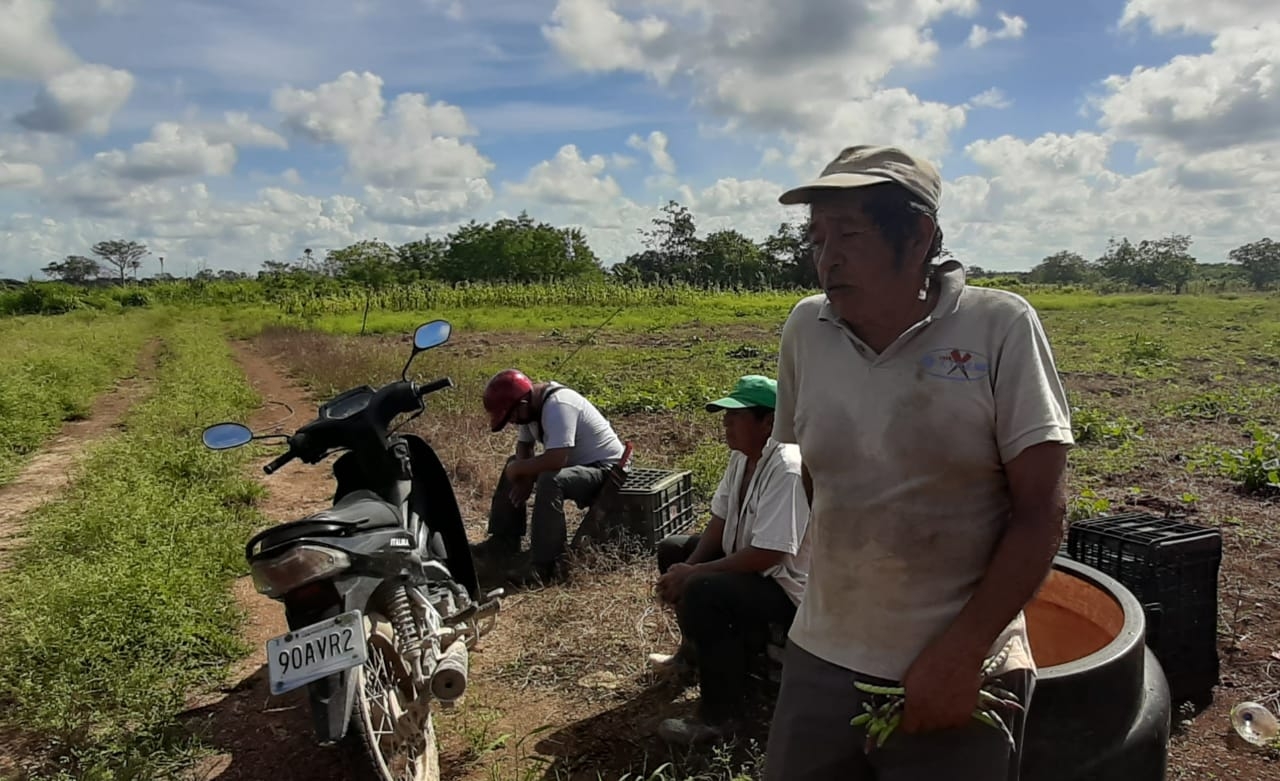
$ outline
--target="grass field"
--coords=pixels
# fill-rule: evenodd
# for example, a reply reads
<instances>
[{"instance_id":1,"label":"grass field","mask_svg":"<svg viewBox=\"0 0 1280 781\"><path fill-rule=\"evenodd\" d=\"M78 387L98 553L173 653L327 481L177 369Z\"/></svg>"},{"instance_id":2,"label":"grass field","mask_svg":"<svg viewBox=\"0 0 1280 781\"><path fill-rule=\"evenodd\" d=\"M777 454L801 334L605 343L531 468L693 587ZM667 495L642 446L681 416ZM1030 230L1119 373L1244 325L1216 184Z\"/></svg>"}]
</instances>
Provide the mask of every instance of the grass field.
<instances>
[{"instance_id":1,"label":"grass field","mask_svg":"<svg viewBox=\"0 0 1280 781\"><path fill-rule=\"evenodd\" d=\"M458 387L433 396L431 410L412 427L432 440L453 475L472 538L482 536L484 510L513 437L488 433L478 403L485 378L507 365L568 383L592 397L637 449L639 465L692 469L702 511L726 460L717 420L700 406L743 374L775 372L778 335L795 295L684 295L589 305L476 306L458 298L421 311L372 311L362 337L362 310L301 313L256 306L177 314L165 309L117 317L106 341L101 320L73 316L0 322L0 336L19 328L44 340L28 352L69 373L89 397L132 359L147 336L165 344L154 393L133 413L126 434L95 452L69 495L31 517L33 544L12 573L0 573L0 625L27 627L0 639L0 720L34 729L96 778L140 778L191 753L189 742L168 730L184 690L210 679L240 653L227 583L236 572L257 489L240 477L239 462L199 450L198 427L212 420L242 416L256 402L225 350L224 336L248 338L319 398L360 383L379 384L399 375L413 325L441 316L455 324L454 340L414 363L421 379L450 375ZM1229 777L1265 778L1266 756L1224 743L1226 709L1240 699L1276 699L1264 663L1280 630L1276 499L1280 477L1280 296L1131 296L1038 292L1028 296L1040 309L1070 394L1079 446L1070 457L1071 514L1076 519L1124 509L1184 513L1194 522L1223 529L1219 640L1225 681L1211 709L1177 720L1169 779L1202 778L1201 766L1216 766ZM719 755L671 756L646 731L655 716L689 710L674 692L661 690L642 668L645 652L671 649L673 624L650 599L651 561L620 561L562 586L520 595L503 614L489 650L473 664L474 687L464 704L440 720L446 777L472 779L649 778L664 779L754 777L760 746ZM25 433L29 452L67 412L62 401L47 406L55 423ZM93 363L67 362L68 354L91 353ZM140 776L126 769L146 756ZM609 686L582 684L609 675ZM72 596L95 594L87 606Z\"/></svg>"}]
</instances>

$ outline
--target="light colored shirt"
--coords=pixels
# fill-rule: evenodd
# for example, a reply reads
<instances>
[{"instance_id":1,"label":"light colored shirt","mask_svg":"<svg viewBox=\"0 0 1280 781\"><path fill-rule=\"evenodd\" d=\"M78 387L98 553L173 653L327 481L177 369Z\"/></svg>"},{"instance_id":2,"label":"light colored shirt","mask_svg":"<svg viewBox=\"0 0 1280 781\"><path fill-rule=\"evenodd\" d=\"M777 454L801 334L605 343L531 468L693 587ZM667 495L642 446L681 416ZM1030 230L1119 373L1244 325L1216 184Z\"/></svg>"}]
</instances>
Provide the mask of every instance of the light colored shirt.
<instances>
[{"instance_id":1,"label":"light colored shirt","mask_svg":"<svg viewBox=\"0 0 1280 781\"><path fill-rule=\"evenodd\" d=\"M529 444L537 442L542 432L542 446L546 449L571 448L567 466L579 466L601 463L616 464L624 453L624 446L608 421L592 403L575 390L552 382L551 388L559 388L555 394L545 400L541 413L542 426L537 421L518 426L518 441Z\"/></svg>"},{"instance_id":2,"label":"light colored shirt","mask_svg":"<svg viewBox=\"0 0 1280 781\"><path fill-rule=\"evenodd\" d=\"M775 579L795 604L799 604L805 588L810 557L807 532L809 510L802 483L799 447L770 440L764 449L744 495L741 490L747 464L747 456L739 451L731 451L729 463L712 500L711 512L725 521L721 544L726 556L748 547L785 553L780 562L761 574Z\"/></svg>"},{"instance_id":3,"label":"light colored shirt","mask_svg":"<svg viewBox=\"0 0 1280 781\"><path fill-rule=\"evenodd\" d=\"M781 342L774 438L798 444L814 485L811 524L813 555L806 594L790 633L794 642L823 659L863 674L900 680L919 653L957 617L984 575L1009 519L1011 502L1004 465L1029 446L1046 442L1073 444L1068 402L1038 316L1026 300L1010 292L965 286L962 267L953 260L940 268L941 293L932 314L908 330L879 355L859 340L822 294L801 300L786 320ZM1018 615L993 643L991 654L1009 645L1009 660L998 672L1034 668L1022 613Z\"/></svg>"}]
</instances>

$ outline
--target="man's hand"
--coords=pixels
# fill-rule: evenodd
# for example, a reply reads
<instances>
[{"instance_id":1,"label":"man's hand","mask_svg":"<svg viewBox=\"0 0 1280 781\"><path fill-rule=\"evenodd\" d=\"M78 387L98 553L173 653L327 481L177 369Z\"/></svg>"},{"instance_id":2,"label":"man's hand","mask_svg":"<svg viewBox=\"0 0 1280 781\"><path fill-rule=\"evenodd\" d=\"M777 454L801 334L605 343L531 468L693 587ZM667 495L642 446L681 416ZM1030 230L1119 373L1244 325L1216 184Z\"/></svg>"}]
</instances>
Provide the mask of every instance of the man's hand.
<instances>
[{"instance_id":1,"label":"man's hand","mask_svg":"<svg viewBox=\"0 0 1280 781\"><path fill-rule=\"evenodd\" d=\"M683 593L687 580L695 571L695 566L685 563L678 563L671 566L666 573L659 578L656 584L658 595L666 602L673 604L678 602Z\"/></svg>"},{"instance_id":2,"label":"man's hand","mask_svg":"<svg viewBox=\"0 0 1280 781\"><path fill-rule=\"evenodd\" d=\"M957 642L947 635L943 635L925 648L908 669L903 681L906 696L901 728L905 734L966 727L978 705L979 690L982 684L981 672L985 659L985 650L974 650Z\"/></svg>"},{"instance_id":3,"label":"man's hand","mask_svg":"<svg viewBox=\"0 0 1280 781\"><path fill-rule=\"evenodd\" d=\"M528 499L532 492L535 484L533 479L527 478L517 478L511 481L511 488L508 496L513 506L518 507L522 506Z\"/></svg>"}]
</instances>

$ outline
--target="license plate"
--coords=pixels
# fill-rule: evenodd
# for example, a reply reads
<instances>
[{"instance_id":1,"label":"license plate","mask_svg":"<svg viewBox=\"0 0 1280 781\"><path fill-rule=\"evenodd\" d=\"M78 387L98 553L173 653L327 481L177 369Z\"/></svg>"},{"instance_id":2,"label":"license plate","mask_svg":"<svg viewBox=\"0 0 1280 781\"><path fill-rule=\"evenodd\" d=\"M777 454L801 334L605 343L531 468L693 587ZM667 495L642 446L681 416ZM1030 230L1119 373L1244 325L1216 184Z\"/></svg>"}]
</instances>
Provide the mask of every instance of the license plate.
<instances>
[{"instance_id":1,"label":"license plate","mask_svg":"<svg viewBox=\"0 0 1280 781\"><path fill-rule=\"evenodd\" d=\"M276 695L292 690L329 675L364 664L368 657L364 625L360 610L354 610L268 640L266 647L271 691Z\"/></svg>"}]
</instances>

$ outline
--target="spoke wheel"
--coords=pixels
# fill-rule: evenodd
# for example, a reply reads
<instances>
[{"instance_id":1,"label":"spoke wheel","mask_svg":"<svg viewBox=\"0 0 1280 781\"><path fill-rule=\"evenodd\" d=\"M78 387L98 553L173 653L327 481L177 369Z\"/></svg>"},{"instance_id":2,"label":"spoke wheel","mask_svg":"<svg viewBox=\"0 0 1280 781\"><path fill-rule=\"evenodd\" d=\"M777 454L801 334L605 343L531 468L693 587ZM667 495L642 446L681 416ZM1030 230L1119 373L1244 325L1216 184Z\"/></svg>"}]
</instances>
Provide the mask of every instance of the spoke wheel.
<instances>
[{"instance_id":1,"label":"spoke wheel","mask_svg":"<svg viewBox=\"0 0 1280 781\"><path fill-rule=\"evenodd\" d=\"M384 617L372 612L366 619L369 648L369 660L353 675L352 682L357 688L355 715L367 752L380 781L439 781L439 761L429 694L425 687L414 697L412 680L402 680L396 671L408 668L395 649L393 628Z\"/></svg>"}]
</instances>

